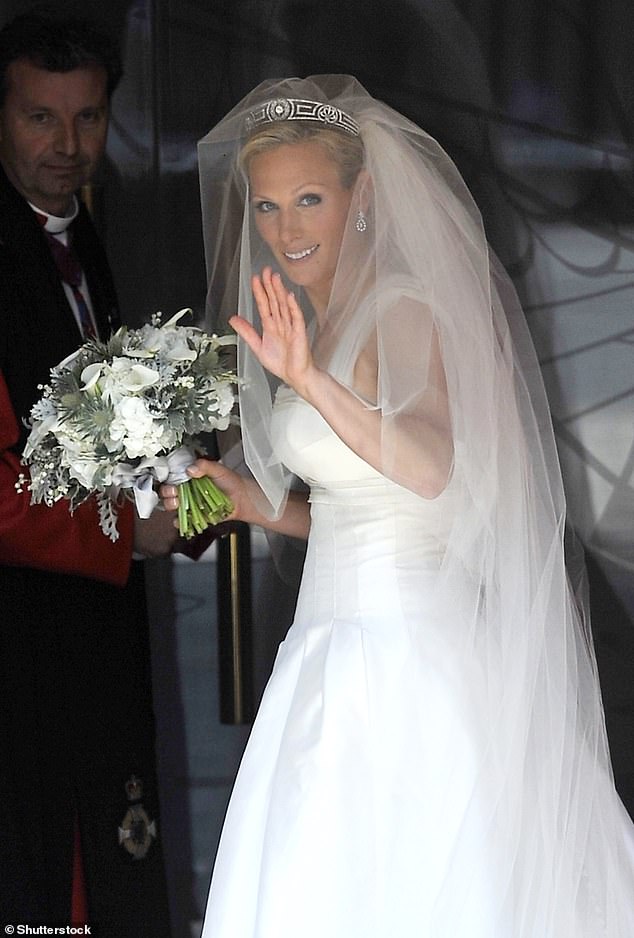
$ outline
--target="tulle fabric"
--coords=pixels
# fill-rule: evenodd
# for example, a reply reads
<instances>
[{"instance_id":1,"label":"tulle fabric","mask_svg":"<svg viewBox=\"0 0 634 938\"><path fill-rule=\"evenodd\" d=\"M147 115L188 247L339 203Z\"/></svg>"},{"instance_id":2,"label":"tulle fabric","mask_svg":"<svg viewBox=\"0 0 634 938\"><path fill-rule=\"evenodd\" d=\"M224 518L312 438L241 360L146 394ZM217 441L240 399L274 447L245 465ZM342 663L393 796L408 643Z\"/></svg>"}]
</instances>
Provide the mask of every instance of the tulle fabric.
<instances>
[{"instance_id":1,"label":"tulle fabric","mask_svg":"<svg viewBox=\"0 0 634 938\"><path fill-rule=\"evenodd\" d=\"M548 409L534 352L513 287L488 247L480 216L454 165L433 139L343 75L263 82L198 145L209 286L209 316L214 329L236 310L257 324L249 277L273 260L256 231L238 154L246 138L246 115L265 100L288 97L324 101L342 109L359 123L367 170L356 184L325 324L314 322L308 298L296 291L314 339L314 353L319 363L381 415L383 475L415 493L424 470L415 431L447 392L453 437L452 508L444 530L442 556L425 600L440 618L455 607L458 583L462 642L450 645L456 674L469 675L474 655L481 664L478 725L486 737L477 741L468 792L455 824L452 849L443 857L443 891L447 937L460 913L454 897L466 896L465 844L477 833L483 857L496 858L488 921L496 922L489 938L565 938L569 936L627 938L634 934L634 873L631 825L613 787L598 679L585 607L570 589L564 558L565 503ZM273 518L282 511L293 476L272 444L272 405L277 385L241 343L239 350L241 420L245 462L267 496L260 506ZM376 393L358 393L356 371L360 356L369 353L376 362ZM450 752L430 767L442 784L451 782L453 768ZM361 206L367 217L366 232L356 231L355 216ZM317 423L306 427L318 444L327 431Z\"/></svg>"}]
</instances>

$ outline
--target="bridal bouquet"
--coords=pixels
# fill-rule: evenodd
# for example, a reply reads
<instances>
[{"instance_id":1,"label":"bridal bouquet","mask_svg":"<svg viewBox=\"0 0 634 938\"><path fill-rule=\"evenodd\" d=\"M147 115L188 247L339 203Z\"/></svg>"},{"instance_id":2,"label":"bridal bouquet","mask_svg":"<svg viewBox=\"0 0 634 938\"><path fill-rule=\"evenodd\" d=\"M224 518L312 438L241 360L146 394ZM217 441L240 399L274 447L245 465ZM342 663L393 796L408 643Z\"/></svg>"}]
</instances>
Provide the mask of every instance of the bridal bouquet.
<instances>
[{"instance_id":1,"label":"bridal bouquet","mask_svg":"<svg viewBox=\"0 0 634 938\"><path fill-rule=\"evenodd\" d=\"M195 327L178 325L179 320L191 310L182 310L162 325L160 312L140 329L120 328L108 341L90 340L51 371L50 382L29 415L31 429L22 460L30 469L31 502L50 505L65 497L72 512L93 494L97 497L101 530L114 541L118 540L117 509L122 494L135 500L139 516L148 518L158 501L154 483L169 482L179 485L179 528L182 536L189 537L222 520L232 511L232 504L210 479L189 479L184 470L201 450L199 434L228 427L235 400L236 373L228 367L228 346L235 344L235 337L210 335Z\"/></svg>"}]
</instances>

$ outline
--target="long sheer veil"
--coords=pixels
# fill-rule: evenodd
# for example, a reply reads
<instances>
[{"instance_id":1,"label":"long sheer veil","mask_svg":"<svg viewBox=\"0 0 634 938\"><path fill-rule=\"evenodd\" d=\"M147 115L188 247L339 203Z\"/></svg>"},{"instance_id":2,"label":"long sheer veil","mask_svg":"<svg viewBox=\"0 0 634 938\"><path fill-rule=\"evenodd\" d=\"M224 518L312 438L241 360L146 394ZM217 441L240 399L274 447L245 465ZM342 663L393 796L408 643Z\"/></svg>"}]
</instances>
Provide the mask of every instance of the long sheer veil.
<instances>
[{"instance_id":1,"label":"long sheer veil","mask_svg":"<svg viewBox=\"0 0 634 938\"><path fill-rule=\"evenodd\" d=\"M239 153L248 135L248 117L260 104L277 99L308 99L338 107L357 123L364 153L364 171L357 179L325 323L315 324L308 298L295 290L315 338L315 354L321 365L381 413L384 473L394 478L416 480L415 448L402 444L416 417L447 391L454 447L453 469L444 501L446 541L436 600L449 622L460 595L460 613L471 624L457 653L487 664L480 674L479 722L487 734L477 751L478 776L460 837L477 828L497 864L496 916L508 936L634 935L633 867L626 841L632 834L613 786L598 679L585 607L569 586L564 557L565 502L550 417L537 361L514 288L489 248L479 212L452 161L427 133L370 95L351 76L318 76L262 83L199 143L202 207L209 282L209 318L214 329L237 310L258 325L250 287L251 273L274 261L256 233ZM270 439L271 410L277 387L246 348L239 347L242 434L246 464L264 490L269 515L280 513L292 479L275 456ZM461 900L474 874L456 861L447 872L444 921L460 920ZM369 353L376 365L376 393L358 392L356 369L361 355ZM364 233L354 226L359 207L368 219Z\"/></svg>"}]
</instances>

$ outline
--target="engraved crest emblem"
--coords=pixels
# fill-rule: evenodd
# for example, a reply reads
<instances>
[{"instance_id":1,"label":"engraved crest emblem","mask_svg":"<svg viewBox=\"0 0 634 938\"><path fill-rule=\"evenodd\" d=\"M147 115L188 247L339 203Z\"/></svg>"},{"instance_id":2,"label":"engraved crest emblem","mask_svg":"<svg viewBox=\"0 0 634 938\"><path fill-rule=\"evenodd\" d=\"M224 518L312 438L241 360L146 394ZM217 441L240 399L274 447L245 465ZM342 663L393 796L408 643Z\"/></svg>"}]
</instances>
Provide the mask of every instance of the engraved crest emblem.
<instances>
[{"instance_id":1,"label":"engraved crest emblem","mask_svg":"<svg viewBox=\"0 0 634 938\"><path fill-rule=\"evenodd\" d=\"M144 859L157 836L157 829L156 822L150 819L141 801L143 794L142 780L133 775L125 784L126 793L130 806L123 819L118 829L118 843L136 860Z\"/></svg>"}]
</instances>

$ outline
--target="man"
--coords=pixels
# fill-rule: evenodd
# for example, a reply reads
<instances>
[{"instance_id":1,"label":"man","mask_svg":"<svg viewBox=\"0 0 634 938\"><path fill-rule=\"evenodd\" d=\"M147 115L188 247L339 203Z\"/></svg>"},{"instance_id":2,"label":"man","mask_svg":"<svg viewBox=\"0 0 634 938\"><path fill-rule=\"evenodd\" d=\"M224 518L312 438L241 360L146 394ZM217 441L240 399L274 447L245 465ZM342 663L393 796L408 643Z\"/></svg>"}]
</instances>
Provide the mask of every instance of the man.
<instances>
[{"instance_id":1,"label":"man","mask_svg":"<svg viewBox=\"0 0 634 938\"><path fill-rule=\"evenodd\" d=\"M0 923L52 925L88 921L101 938L162 938L169 933L162 855L156 820L158 811L146 612L142 567L131 560L133 552L147 556L169 553L176 537L172 516L161 512L144 522L135 519L131 504L120 511L120 540L113 544L101 531L92 499L70 516L67 504L30 506L28 493L15 491L25 433L23 422L53 367L91 334L106 335L119 324L119 310L108 264L87 213L74 196L91 178L105 149L110 97L121 73L118 58L104 38L83 22L48 19L26 14L0 32ZM62 275L55 256L72 244L78 276Z\"/></svg>"}]
</instances>

